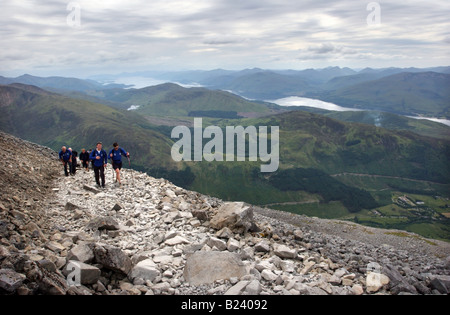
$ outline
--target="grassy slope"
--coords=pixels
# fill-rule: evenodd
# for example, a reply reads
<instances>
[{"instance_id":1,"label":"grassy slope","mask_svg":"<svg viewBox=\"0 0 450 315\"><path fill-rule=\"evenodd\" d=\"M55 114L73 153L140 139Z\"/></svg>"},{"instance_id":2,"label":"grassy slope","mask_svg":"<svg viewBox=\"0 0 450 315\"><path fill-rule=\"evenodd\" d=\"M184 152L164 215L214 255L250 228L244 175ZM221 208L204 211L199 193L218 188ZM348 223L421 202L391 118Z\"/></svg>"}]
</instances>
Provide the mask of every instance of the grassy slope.
<instances>
[{"instance_id":1,"label":"grassy slope","mask_svg":"<svg viewBox=\"0 0 450 315\"><path fill-rule=\"evenodd\" d=\"M233 94L223 91L213 91L202 88L186 88L170 83L136 90L127 90L110 95L103 95L108 100L118 102L126 108L132 105L141 105L137 111L139 114L153 116L188 116L191 111L213 110L243 112L248 113L255 112L260 113L269 112L269 108L265 104L248 101Z\"/></svg>"},{"instance_id":2,"label":"grassy slope","mask_svg":"<svg viewBox=\"0 0 450 315\"><path fill-rule=\"evenodd\" d=\"M338 175L333 177L349 187L361 188L369 192L379 205L376 209L392 205L392 193L399 191L404 193L419 192L449 197L449 184L450 173L448 159L449 145L448 141L429 138L403 131L397 132L362 124L344 123L323 116L302 112L294 112L271 117L234 121L234 125L279 125L281 130L280 139L281 169L298 168L312 168ZM268 180L270 175L263 176L259 172L260 162L210 163L203 162L190 164L197 177L192 186L194 190L229 200L243 200L254 204L265 205L285 211L330 218L358 219L362 222L370 225L406 229L442 239L450 239L450 235L442 227L446 221L432 222L431 217L424 217L411 213L405 218L384 217L380 218L367 209L362 209L356 215L352 213L339 201L324 202L323 196L303 191L282 191L272 186ZM345 175L344 173L357 173L379 175L383 177ZM430 206L435 209L435 205Z\"/></svg>"},{"instance_id":3,"label":"grassy slope","mask_svg":"<svg viewBox=\"0 0 450 315\"><path fill-rule=\"evenodd\" d=\"M359 111L355 112L332 112L326 113L326 116L337 119L342 121L363 123L372 125L376 125L391 130L401 130L410 131L420 135L442 139L450 140L450 127L442 124L427 120L422 120L410 118L385 112L371 111Z\"/></svg>"},{"instance_id":4,"label":"grassy slope","mask_svg":"<svg viewBox=\"0 0 450 315\"><path fill-rule=\"evenodd\" d=\"M0 86L0 113L1 129L22 138L45 145L57 150L63 145L68 145L78 150L83 147L94 148L97 141L102 141L106 149L112 148L112 143L116 141L131 152L135 164L155 165L162 167L172 168L176 167L170 157L171 141L161 134L149 128L145 120L139 116L132 113L119 111L104 105L60 96L37 90L26 90L19 87Z\"/></svg>"}]
</instances>

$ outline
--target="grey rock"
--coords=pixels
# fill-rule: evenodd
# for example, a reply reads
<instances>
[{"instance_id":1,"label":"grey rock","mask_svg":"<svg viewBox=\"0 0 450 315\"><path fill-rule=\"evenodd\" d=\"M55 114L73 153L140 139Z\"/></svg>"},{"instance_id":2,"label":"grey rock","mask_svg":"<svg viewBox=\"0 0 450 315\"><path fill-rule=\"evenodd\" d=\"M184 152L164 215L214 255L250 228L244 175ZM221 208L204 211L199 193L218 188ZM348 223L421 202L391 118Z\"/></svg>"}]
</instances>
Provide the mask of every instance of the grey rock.
<instances>
[{"instance_id":1,"label":"grey rock","mask_svg":"<svg viewBox=\"0 0 450 315\"><path fill-rule=\"evenodd\" d=\"M269 252L270 250L270 244L267 240L263 240L261 241L255 245L255 251L258 252Z\"/></svg>"},{"instance_id":2,"label":"grey rock","mask_svg":"<svg viewBox=\"0 0 450 315\"><path fill-rule=\"evenodd\" d=\"M225 295L240 295L242 294L249 283L249 281L239 281L238 283L233 286L228 290L223 294Z\"/></svg>"},{"instance_id":3,"label":"grey rock","mask_svg":"<svg viewBox=\"0 0 450 315\"><path fill-rule=\"evenodd\" d=\"M218 250L223 251L227 249L227 245L225 241L222 240L214 237L211 237L207 243L211 248L216 247Z\"/></svg>"},{"instance_id":4,"label":"grey rock","mask_svg":"<svg viewBox=\"0 0 450 315\"><path fill-rule=\"evenodd\" d=\"M245 293L248 295L259 295L262 291L262 287L259 281L257 280L253 280L246 286L245 291Z\"/></svg>"},{"instance_id":5,"label":"grey rock","mask_svg":"<svg viewBox=\"0 0 450 315\"><path fill-rule=\"evenodd\" d=\"M432 290L436 290L441 293L444 294L449 294L449 290L445 282L440 279L436 277L430 281L430 287Z\"/></svg>"},{"instance_id":6,"label":"grey rock","mask_svg":"<svg viewBox=\"0 0 450 315\"><path fill-rule=\"evenodd\" d=\"M390 288L390 293L396 295L403 293L416 294L418 293L416 289L413 285L410 284L405 282L401 282L395 286Z\"/></svg>"},{"instance_id":7,"label":"grey rock","mask_svg":"<svg viewBox=\"0 0 450 315\"><path fill-rule=\"evenodd\" d=\"M118 222L114 219L110 217L98 217L93 219L88 223L87 228L87 229L94 230L111 230L111 231L120 229Z\"/></svg>"},{"instance_id":8,"label":"grey rock","mask_svg":"<svg viewBox=\"0 0 450 315\"><path fill-rule=\"evenodd\" d=\"M67 261L71 260L78 261L85 263L89 263L93 261L95 257L92 248L87 244L83 243L75 246L68 252L67 257Z\"/></svg>"},{"instance_id":9,"label":"grey rock","mask_svg":"<svg viewBox=\"0 0 450 315\"><path fill-rule=\"evenodd\" d=\"M74 210L79 208L78 206L70 202L67 202L65 205L65 210L70 210L68 211Z\"/></svg>"},{"instance_id":10,"label":"grey rock","mask_svg":"<svg viewBox=\"0 0 450 315\"><path fill-rule=\"evenodd\" d=\"M228 238L227 247L228 251L233 252L237 251L240 247L240 242L232 238L230 238L229 240Z\"/></svg>"},{"instance_id":11,"label":"grey rock","mask_svg":"<svg viewBox=\"0 0 450 315\"><path fill-rule=\"evenodd\" d=\"M135 266L133 268L129 276L131 280L138 278L152 282L158 277L161 275L161 274L156 265L151 259L147 259L140 262Z\"/></svg>"},{"instance_id":12,"label":"grey rock","mask_svg":"<svg viewBox=\"0 0 450 315\"><path fill-rule=\"evenodd\" d=\"M261 273L261 277L266 280L271 282L276 280L278 277L277 275L272 272L272 271L268 269L264 269Z\"/></svg>"},{"instance_id":13,"label":"grey rock","mask_svg":"<svg viewBox=\"0 0 450 315\"><path fill-rule=\"evenodd\" d=\"M253 215L253 209L250 205L246 205L242 202L229 202L222 205L219 209L217 214L212 218L210 222L211 226L215 229L220 230L226 227L230 228L233 232L238 233L244 233L250 230L254 226Z\"/></svg>"},{"instance_id":14,"label":"grey rock","mask_svg":"<svg viewBox=\"0 0 450 315\"><path fill-rule=\"evenodd\" d=\"M210 219L208 211L205 209L192 209L191 212L194 217L202 221L208 221Z\"/></svg>"},{"instance_id":15,"label":"grey rock","mask_svg":"<svg viewBox=\"0 0 450 315\"><path fill-rule=\"evenodd\" d=\"M102 264L106 268L127 274L131 271L132 265L131 259L119 248L113 246L107 245L103 245L95 244L94 250L95 262Z\"/></svg>"},{"instance_id":16,"label":"grey rock","mask_svg":"<svg viewBox=\"0 0 450 315\"><path fill-rule=\"evenodd\" d=\"M120 203L116 203L113 207L112 210L117 211L119 211L123 209L123 207Z\"/></svg>"},{"instance_id":17,"label":"grey rock","mask_svg":"<svg viewBox=\"0 0 450 315\"><path fill-rule=\"evenodd\" d=\"M87 185L83 185L83 189L84 189L88 191L92 192L96 194L100 193L100 190L97 189L91 186Z\"/></svg>"},{"instance_id":18,"label":"grey rock","mask_svg":"<svg viewBox=\"0 0 450 315\"><path fill-rule=\"evenodd\" d=\"M396 267L390 264L386 264L382 269L382 273L386 275L389 278L391 287L397 286L398 284L403 283L406 281L400 273Z\"/></svg>"},{"instance_id":19,"label":"grey rock","mask_svg":"<svg viewBox=\"0 0 450 315\"><path fill-rule=\"evenodd\" d=\"M217 280L225 280L233 277L240 278L247 274L246 269L242 261L237 254L226 252L219 252L215 251L211 252L198 251L189 256L187 259L183 274L186 281L193 285L209 284Z\"/></svg>"},{"instance_id":20,"label":"grey rock","mask_svg":"<svg viewBox=\"0 0 450 315\"><path fill-rule=\"evenodd\" d=\"M303 239L304 235L303 237L303 232L300 230L295 230L294 233L294 239L299 241Z\"/></svg>"},{"instance_id":21,"label":"grey rock","mask_svg":"<svg viewBox=\"0 0 450 315\"><path fill-rule=\"evenodd\" d=\"M293 259L297 257L297 253L296 250L292 249L291 249L285 245L275 245L274 248L274 252L278 257L283 258Z\"/></svg>"},{"instance_id":22,"label":"grey rock","mask_svg":"<svg viewBox=\"0 0 450 315\"><path fill-rule=\"evenodd\" d=\"M26 277L25 275L18 273L13 270L9 269L1 269L0 272L0 288L1 288L11 293L21 286Z\"/></svg>"},{"instance_id":23,"label":"grey rock","mask_svg":"<svg viewBox=\"0 0 450 315\"><path fill-rule=\"evenodd\" d=\"M225 227L216 233L216 237L221 238L223 238L228 239L233 237L233 232L227 227Z\"/></svg>"},{"instance_id":24,"label":"grey rock","mask_svg":"<svg viewBox=\"0 0 450 315\"><path fill-rule=\"evenodd\" d=\"M164 242L166 245L173 246L181 244L190 244L190 242L185 238L181 236L176 236L174 237L169 239Z\"/></svg>"},{"instance_id":25,"label":"grey rock","mask_svg":"<svg viewBox=\"0 0 450 315\"><path fill-rule=\"evenodd\" d=\"M57 242L55 241L49 241L45 246L45 247L54 252L59 253L65 249L66 248Z\"/></svg>"},{"instance_id":26,"label":"grey rock","mask_svg":"<svg viewBox=\"0 0 450 315\"><path fill-rule=\"evenodd\" d=\"M82 285L96 284L98 281L100 277L101 273L100 269L96 267L82 262L76 261L69 261L68 264L68 268L72 268L75 272L79 272L79 276L80 276L79 280Z\"/></svg>"}]
</instances>

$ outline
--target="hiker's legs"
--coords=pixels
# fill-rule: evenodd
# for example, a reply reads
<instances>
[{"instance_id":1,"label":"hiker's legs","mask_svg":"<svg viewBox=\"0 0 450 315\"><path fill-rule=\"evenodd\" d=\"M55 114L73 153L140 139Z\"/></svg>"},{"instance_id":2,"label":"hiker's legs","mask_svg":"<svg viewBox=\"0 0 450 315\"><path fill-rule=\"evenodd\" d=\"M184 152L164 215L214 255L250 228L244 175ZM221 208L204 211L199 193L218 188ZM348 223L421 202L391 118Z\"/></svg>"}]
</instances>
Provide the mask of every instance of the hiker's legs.
<instances>
[{"instance_id":1,"label":"hiker's legs","mask_svg":"<svg viewBox=\"0 0 450 315\"><path fill-rule=\"evenodd\" d=\"M95 179L98 186L100 186L100 167L93 166L95 175Z\"/></svg>"},{"instance_id":2,"label":"hiker's legs","mask_svg":"<svg viewBox=\"0 0 450 315\"><path fill-rule=\"evenodd\" d=\"M117 169L115 169L116 175L116 181L118 181L120 185L121 181L120 175L120 171L117 167Z\"/></svg>"},{"instance_id":3,"label":"hiker's legs","mask_svg":"<svg viewBox=\"0 0 450 315\"><path fill-rule=\"evenodd\" d=\"M121 184L120 173L120 171L122 167L122 162L113 162L113 169L115 170L116 174L116 181L118 181L120 185Z\"/></svg>"},{"instance_id":4,"label":"hiker's legs","mask_svg":"<svg viewBox=\"0 0 450 315\"><path fill-rule=\"evenodd\" d=\"M76 174L77 160L76 158L75 158L72 163L72 174L74 175Z\"/></svg>"},{"instance_id":5,"label":"hiker's legs","mask_svg":"<svg viewBox=\"0 0 450 315\"><path fill-rule=\"evenodd\" d=\"M99 168L101 180L102 186L103 187L105 187L105 179L104 166L102 166Z\"/></svg>"},{"instance_id":6,"label":"hiker's legs","mask_svg":"<svg viewBox=\"0 0 450 315\"><path fill-rule=\"evenodd\" d=\"M64 166L64 170L65 176L69 176L68 169L68 162L64 162L63 164Z\"/></svg>"}]
</instances>

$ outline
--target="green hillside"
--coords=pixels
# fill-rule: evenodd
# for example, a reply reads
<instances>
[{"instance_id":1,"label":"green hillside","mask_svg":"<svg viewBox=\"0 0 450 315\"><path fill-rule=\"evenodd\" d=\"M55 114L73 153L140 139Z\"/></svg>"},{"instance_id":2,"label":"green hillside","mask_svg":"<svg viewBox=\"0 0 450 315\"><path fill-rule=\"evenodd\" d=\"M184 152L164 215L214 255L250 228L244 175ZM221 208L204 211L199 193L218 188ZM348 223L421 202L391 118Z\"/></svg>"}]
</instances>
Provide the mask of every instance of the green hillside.
<instances>
[{"instance_id":1,"label":"green hillside","mask_svg":"<svg viewBox=\"0 0 450 315\"><path fill-rule=\"evenodd\" d=\"M429 137L433 137L441 139L450 140L450 127L440 123L424 119L415 119L400 115L393 114L385 112L373 111L356 111L352 112L329 112L325 114L328 117L343 121L351 122L355 122L373 125L391 130L395 130L399 131L401 130L413 132L417 134Z\"/></svg>"},{"instance_id":2,"label":"green hillside","mask_svg":"<svg viewBox=\"0 0 450 315\"><path fill-rule=\"evenodd\" d=\"M393 196L397 194L416 194L427 201L432 195L447 201L450 196L450 142L421 136L407 131L391 131L383 128L362 124L342 122L320 115L298 111L264 118L233 121L235 125L280 126L280 170L272 174L263 174L259 172L260 162L241 162L189 163L196 177L190 188L203 193L229 200L241 200L286 211L328 218L355 220L369 225L390 228L408 229L432 237L450 240L450 231L445 227L448 222L445 214L449 212L444 203L438 206L431 202L419 210L407 210L407 215L403 212L388 212L386 207L396 207ZM227 120L222 127L231 122Z\"/></svg>"},{"instance_id":3,"label":"green hillside","mask_svg":"<svg viewBox=\"0 0 450 315\"><path fill-rule=\"evenodd\" d=\"M141 115L156 116L189 116L191 112L202 111L217 111L243 113L260 113L258 114L270 113L270 108L276 108L276 105L271 105L259 102L252 102L225 91L214 91L202 88L184 88L175 84L168 83L166 84L139 89L106 91L102 92L101 98L118 103L122 109L127 109L133 105L140 107L135 111Z\"/></svg>"},{"instance_id":4,"label":"green hillside","mask_svg":"<svg viewBox=\"0 0 450 315\"><path fill-rule=\"evenodd\" d=\"M143 118L136 114L117 110L105 105L65 97L30 86L15 85L13 86L0 86L0 128L4 131L28 140L59 150L62 145L68 145L78 150L84 147L87 149L94 148L97 141L103 141L105 149L111 147L113 142L118 142L132 153L133 164L166 168L176 168L170 156L171 140L156 131L152 130Z\"/></svg>"}]
</instances>

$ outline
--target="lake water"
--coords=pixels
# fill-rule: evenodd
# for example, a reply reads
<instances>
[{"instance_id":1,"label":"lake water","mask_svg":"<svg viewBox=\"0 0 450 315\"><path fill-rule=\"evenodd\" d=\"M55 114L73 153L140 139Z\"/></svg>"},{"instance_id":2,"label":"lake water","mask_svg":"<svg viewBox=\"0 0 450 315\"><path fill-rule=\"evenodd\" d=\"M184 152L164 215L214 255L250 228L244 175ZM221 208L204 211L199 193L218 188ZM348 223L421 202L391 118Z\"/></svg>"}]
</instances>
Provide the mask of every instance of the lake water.
<instances>
[{"instance_id":1,"label":"lake water","mask_svg":"<svg viewBox=\"0 0 450 315\"><path fill-rule=\"evenodd\" d=\"M115 79L113 82L117 84L123 84L132 86L129 88L139 89L147 87L159 85L164 84L169 82L172 83L179 85L186 88L195 87L201 87L200 85L190 84L184 84L176 82L171 82L167 80L162 80L146 77L122 77Z\"/></svg>"},{"instance_id":2,"label":"lake water","mask_svg":"<svg viewBox=\"0 0 450 315\"><path fill-rule=\"evenodd\" d=\"M301 106L318 108L333 111L361 111L360 109L348 108L337 105L332 103L326 102L319 100L300 97L288 97L268 102L274 103L281 106Z\"/></svg>"},{"instance_id":3,"label":"lake water","mask_svg":"<svg viewBox=\"0 0 450 315\"><path fill-rule=\"evenodd\" d=\"M364 111L360 109L348 108L344 107L331 103L326 102L319 100L300 97L288 97L269 102L282 106L301 106L318 108L333 111ZM434 118L423 117L415 116L405 116L414 119L423 119L432 121L440 123L445 125L450 126L450 120Z\"/></svg>"},{"instance_id":4,"label":"lake water","mask_svg":"<svg viewBox=\"0 0 450 315\"><path fill-rule=\"evenodd\" d=\"M432 121L440 123L445 125L450 126L450 120L441 119L435 118L419 117L415 116L407 116L407 117L415 119L423 119Z\"/></svg>"}]
</instances>

